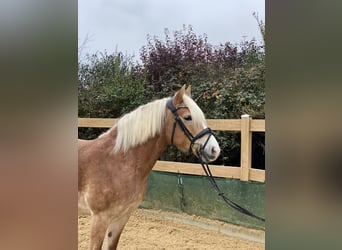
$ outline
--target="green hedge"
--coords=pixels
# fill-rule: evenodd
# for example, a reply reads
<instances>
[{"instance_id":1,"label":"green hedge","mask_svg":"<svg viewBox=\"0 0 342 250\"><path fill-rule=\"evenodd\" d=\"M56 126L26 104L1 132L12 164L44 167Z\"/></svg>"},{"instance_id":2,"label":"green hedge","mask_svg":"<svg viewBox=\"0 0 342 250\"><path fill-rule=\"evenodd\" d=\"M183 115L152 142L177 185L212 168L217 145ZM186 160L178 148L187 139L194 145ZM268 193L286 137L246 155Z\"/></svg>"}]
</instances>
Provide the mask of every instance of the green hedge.
<instances>
[{"instance_id":1,"label":"green hedge","mask_svg":"<svg viewBox=\"0 0 342 250\"><path fill-rule=\"evenodd\" d=\"M183 84L191 84L193 97L208 119L237 119L243 114L248 113L254 118L265 118L264 106L265 102L265 57L264 46L257 44L254 40L233 44L228 42L215 46L208 43L206 34L196 35L191 26L185 27L181 30L173 32L172 36L166 28L164 40L149 36L146 45L141 48L140 61L134 62L134 57L126 56L119 52L111 54L105 53L98 53L88 56L86 61L79 62L78 91L78 117L116 118L154 99L173 95ZM239 133L218 132L216 135L223 152L215 164L226 165L239 165L239 157L240 137ZM161 158L165 160L193 162L193 158L182 154L171 147ZM97 129L81 128L78 137L88 139L95 138L105 130ZM257 154L253 155L253 166L264 169L264 159L263 150L259 150ZM264 134L253 135L253 148L264 149Z\"/></svg>"}]
</instances>

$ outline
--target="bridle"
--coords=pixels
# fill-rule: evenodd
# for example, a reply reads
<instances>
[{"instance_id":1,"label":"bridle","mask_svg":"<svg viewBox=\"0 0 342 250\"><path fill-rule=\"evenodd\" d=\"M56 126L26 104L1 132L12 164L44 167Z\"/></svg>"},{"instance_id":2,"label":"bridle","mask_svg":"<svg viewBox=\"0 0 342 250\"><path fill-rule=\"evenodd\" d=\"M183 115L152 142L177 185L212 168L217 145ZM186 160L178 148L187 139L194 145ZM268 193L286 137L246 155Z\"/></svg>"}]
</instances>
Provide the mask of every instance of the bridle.
<instances>
[{"instance_id":1,"label":"bridle","mask_svg":"<svg viewBox=\"0 0 342 250\"><path fill-rule=\"evenodd\" d=\"M190 144L188 152L191 153L192 147L196 144L200 146L196 148L196 157L200 158L200 155L204 157L208 160L206 156L207 155L202 153L207 144L210 138L213 134L212 130L208 127L204 129L196 135L194 137L191 133L187 128L178 114L177 111L184 108L188 109L188 107L186 106L179 106L175 107L172 102L173 98L170 97L167 102L167 107L173 114L175 118L173 124L173 126L171 138L171 144L173 144L174 137L176 125L178 124L181 129L190 142ZM204 144L203 145L195 142L206 135L209 135Z\"/></svg>"},{"instance_id":2,"label":"bridle","mask_svg":"<svg viewBox=\"0 0 342 250\"><path fill-rule=\"evenodd\" d=\"M210 170L208 163L203 161L202 157L209 161L206 155L203 151L209 140L209 138L214 134L210 128L206 128L194 136L191 133L187 128L180 117L177 112L180 109L184 108L188 109L188 106L179 106L175 107L172 102L172 98L170 97L167 102L167 108L171 110L175 118L174 120L171 138L171 144L173 144L173 140L175 132L176 125L178 124L181 129L186 136L190 141L189 153L191 153L192 148L196 144L200 146L195 149L196 156L199 160L202 167L212 186L217 192L220 197L231 207L240 212L246 215L254 218L261 221L265 222L265 218L260 217L254 214L248 210L242 207L230 199L221 191L216 182ZM202 145L196 142L197 140L208 134L209 135L204 144Z\"/></svg>"}]
</instances>

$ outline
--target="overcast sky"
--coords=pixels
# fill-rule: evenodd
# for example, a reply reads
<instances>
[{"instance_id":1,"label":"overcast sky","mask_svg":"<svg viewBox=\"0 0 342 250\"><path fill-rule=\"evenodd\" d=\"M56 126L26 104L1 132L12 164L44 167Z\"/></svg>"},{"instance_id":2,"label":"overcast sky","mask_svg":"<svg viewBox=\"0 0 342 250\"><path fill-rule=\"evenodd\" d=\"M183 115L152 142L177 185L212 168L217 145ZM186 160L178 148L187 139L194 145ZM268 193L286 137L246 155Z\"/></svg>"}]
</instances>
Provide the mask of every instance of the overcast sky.
<instances>
[{"instance_id":1,"label":"overcast sky","mask_svg":"<svg viewBox=\"0 0 342 250\"><path fill-rule=\"evenodd\" d=\"M260 32L256 21L252 14L253 12L257 12L261 20L265 21L265 4L264 0L165 0L80 0L78 4L78 41L83 56L88 53L93 53L97 51L104 52L105 50L109 52L120 51L139 58L139 51L143 45L147 44L147 35L157 36L164 41L164 29L168 28L170 32L182 30L183 25L192 25L195 34L200 35L207 34L209 44L216 45L227 42L235 43L245 39L249 40L254 38L258 41L262 40ZM88 38L85 46L81 46L87 36Z\"/></svg>"}]
</instances>

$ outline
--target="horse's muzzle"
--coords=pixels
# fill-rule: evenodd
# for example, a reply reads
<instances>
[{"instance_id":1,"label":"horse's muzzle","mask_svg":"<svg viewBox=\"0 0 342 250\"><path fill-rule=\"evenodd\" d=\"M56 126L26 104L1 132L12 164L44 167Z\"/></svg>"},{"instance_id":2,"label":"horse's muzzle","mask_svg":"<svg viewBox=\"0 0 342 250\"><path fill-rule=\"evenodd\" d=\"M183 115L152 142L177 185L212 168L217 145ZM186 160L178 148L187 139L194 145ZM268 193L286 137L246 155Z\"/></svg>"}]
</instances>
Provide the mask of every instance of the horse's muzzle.
<instances>
[{"instance_id":1,"label":"horse's muzzle","mask_svg":"<svg viewBox=\"0 0 342 250\"><path fill-rule=\"evenodd\" d=\"M215 161L219 156L221 151L219 145L214 136L210 136L207 143L204 144L206 145L201 144L201 142L197 142L192 146L192 150L195 155L199 158L201 158L202 161L207 163Z\"/></svg>"}]
</instances>

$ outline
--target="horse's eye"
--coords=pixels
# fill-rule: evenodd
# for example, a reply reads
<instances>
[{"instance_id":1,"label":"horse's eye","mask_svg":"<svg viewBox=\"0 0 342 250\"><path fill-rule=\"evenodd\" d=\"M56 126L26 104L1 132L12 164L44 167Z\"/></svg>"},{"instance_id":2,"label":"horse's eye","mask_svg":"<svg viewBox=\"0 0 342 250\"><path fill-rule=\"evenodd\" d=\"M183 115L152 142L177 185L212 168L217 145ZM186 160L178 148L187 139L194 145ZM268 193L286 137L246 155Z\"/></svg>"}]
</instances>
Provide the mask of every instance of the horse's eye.
<instances>
[{"instance_id":1,"label":"horse's eye","mask_svg":"<svg viewBox=\"0 0 342 250\"><path fill-rule=\"evenodd\" d=\"M187 115L189 116L185 116L184 119L187 121L191 121L192 119L191 115Z\"/></svg>"}]
</instances>

